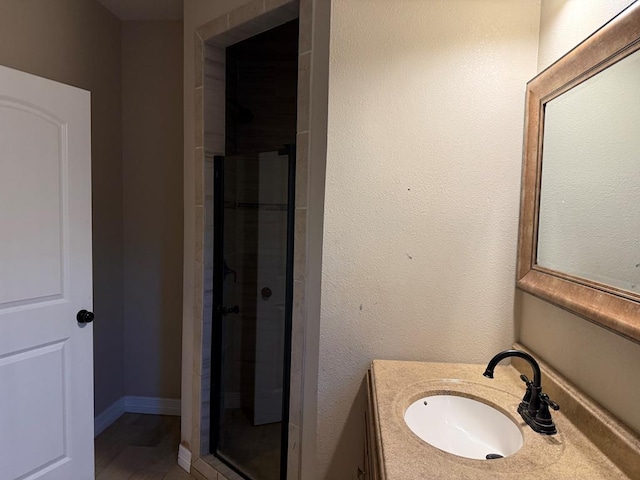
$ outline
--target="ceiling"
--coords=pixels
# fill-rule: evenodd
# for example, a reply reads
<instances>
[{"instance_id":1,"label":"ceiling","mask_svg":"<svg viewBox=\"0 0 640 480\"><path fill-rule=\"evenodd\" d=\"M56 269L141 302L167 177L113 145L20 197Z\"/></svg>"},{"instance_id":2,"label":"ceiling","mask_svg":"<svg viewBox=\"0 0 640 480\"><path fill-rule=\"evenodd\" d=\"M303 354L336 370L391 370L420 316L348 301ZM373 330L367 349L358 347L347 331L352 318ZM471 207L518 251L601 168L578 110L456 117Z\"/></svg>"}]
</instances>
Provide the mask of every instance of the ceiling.
<instances>
[{"instance_id":1,"label":"ceiling","mask_svg":"<svg viewBox=\"0 0 640 480\"><path fill-rule=\"evenodd\" d=\"M122 20L157 20L182 19L183 15L183 0L97 0L101 3L115 15Z\"/></svg>"}]
</instances>

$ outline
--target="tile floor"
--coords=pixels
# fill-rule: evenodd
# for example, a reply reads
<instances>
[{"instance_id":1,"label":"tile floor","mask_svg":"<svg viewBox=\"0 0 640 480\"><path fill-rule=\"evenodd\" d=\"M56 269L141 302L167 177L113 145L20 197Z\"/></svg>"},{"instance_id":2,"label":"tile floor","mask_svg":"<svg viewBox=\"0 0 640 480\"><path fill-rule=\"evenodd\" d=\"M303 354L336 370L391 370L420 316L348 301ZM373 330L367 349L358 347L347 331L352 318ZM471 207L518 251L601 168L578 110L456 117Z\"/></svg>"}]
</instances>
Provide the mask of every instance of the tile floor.
<instances>
[{"instance_id":1,"label":"tile floor","mask_svg":"<svg viewBox=\"0 0 640 480\"><path fill-rule=\"evenodd\" d=\"M95 458L96 480L191 480L195 479L177 465L177 450L179 442L180 428L180 417L136 414L125 414L95 438Z\"/></svg>"}]
</instances>

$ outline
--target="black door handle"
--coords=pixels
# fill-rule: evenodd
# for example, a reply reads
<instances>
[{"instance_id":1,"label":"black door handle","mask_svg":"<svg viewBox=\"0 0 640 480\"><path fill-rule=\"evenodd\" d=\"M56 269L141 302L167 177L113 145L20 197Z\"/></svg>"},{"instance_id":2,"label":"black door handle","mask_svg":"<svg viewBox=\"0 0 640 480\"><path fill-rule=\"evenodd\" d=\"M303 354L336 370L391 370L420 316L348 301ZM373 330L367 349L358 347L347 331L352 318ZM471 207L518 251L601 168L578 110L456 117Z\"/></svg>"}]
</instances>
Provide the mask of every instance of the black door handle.
<instances>
[{"instance_id":1,"label":"black door handle","mask_svg":"<svg viewBox=\"0 0 640 480\"><path fill-rule=\"evenodd\" d=\"M94 319L95 318L94 313L83 309L78 312L76 318L78 323L83 324L87 323L91 323Z\"/></svg>"},{"instance_id":2,"label":"black door handle","mask_svg":"<svg viewBox=\"0 0 640 480\"><path fill-rule=\"evenodd\" d=\"M225 316L231 313L238 314L240 310L238 304L234 306L229 308L230 307L220 307L220 311L223 316Z\"/></svg>"}]
</instances>

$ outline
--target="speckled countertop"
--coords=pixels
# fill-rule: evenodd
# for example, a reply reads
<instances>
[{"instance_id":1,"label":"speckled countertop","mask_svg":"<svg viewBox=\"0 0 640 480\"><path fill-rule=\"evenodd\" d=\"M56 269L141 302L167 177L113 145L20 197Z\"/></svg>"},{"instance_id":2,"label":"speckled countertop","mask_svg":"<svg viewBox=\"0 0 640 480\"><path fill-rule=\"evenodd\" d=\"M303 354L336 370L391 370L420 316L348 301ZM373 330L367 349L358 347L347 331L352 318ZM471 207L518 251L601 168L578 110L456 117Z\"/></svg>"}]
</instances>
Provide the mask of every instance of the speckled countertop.
<instances>
[{"instance_id":1,"label":"speckled countertop","mask_svg":"<svg viewBox=\"0 0 640 480\"><path fill-rule=\"evenodd\" d=\"M371 367L372 395L379 460L382 478L386 480L439 479L550 479L636 479L635 475L630 476L624 473L587 438L562 412L552 412L558 431L556 435L548 436L535 433L521 419L516 410L525 389L517 370L511 366L497 366L493 380L482 376L486 365L448 364L375 360ZM522 430L525 445L517 452L507 458L492 460L474 460L446 453L420 439L408 428L403 419L406 408L413 402L425 396L452 392L481 400L508 415ZM640 462L640 450L626 454L637 455Z\"/></svg>"}]
</instances>

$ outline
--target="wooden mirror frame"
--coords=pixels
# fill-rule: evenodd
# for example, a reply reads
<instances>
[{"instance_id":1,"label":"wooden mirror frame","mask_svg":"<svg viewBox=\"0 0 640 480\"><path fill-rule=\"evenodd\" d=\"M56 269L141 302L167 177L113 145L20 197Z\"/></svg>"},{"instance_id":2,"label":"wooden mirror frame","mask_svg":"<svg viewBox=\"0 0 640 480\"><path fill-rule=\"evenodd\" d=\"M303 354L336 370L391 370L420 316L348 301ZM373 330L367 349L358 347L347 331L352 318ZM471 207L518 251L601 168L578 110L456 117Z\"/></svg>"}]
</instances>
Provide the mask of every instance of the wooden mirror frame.
<instances>
[{"instance_id":1,"label":"wooden mirror frame","mask_svg":"<svg viewBox=\"0 0 640 480\"><path fill-rule=\"evenodd\" d=\"M640 2L635 2L600 29L533 79L527 84L522 178L516 287L634 341L640 343L640 295L608 285L542 267L536 264L538 221L542 163L544 115L544 105L549 101L597 74L601 71L640 49Z\"/></svg>"}]
</instances>

